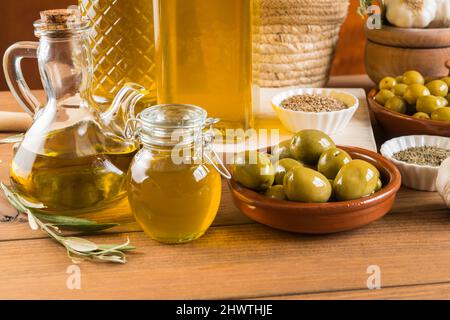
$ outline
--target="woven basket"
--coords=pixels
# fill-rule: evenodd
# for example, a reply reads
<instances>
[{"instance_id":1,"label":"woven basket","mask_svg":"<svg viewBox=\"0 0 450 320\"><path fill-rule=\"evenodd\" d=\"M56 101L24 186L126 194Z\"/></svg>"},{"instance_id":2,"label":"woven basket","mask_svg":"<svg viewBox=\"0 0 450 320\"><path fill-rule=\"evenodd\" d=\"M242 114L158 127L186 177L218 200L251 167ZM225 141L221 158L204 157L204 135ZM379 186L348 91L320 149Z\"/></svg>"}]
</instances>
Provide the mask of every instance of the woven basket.
<instances>
[{"instance_id":1,"label":"woven basket","mask_svg":"<svg viewBox=\"0 0 450 320\"><path fill-rule=\"evenodd\" d=\"M255 53L255 72L258 84L263 87L285 87L289 86L312 87L323 87L327 83L336 45L339 35L340 28L347 15L349 0L260 0L259 26L255 41L256 48Z\"/></svg>"}]
</instances>

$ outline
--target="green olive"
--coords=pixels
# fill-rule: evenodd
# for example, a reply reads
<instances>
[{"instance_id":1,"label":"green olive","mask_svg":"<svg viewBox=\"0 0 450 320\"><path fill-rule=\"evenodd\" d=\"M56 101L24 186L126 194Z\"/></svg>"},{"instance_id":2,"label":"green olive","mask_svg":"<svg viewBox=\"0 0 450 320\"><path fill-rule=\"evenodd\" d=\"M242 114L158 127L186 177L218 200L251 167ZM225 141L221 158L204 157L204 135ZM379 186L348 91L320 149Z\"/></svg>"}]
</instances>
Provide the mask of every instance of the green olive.
<instances>
[{"instance_id":1,"label":"green olive","mask_svg":"<svg viewBox=\"0 0 450 320\"><path fill-rule=\"evenodd\" d=\"M450 77L445 77L441 79L442 81L446 83L449 88L450 88Z\"/></svg>"},{"instance_id":2,"label":"green olive","mask_svg":"<svg viewBox=\"0 0 450 320\"><path fill-rule=\"evenodd\" d=\"M413 115L414 118L423 120L427 120L431 119L429 114L422 112L418 112Z\"/></svg>"},{"instance_id":3,"label":"green olive","mask_svg":"<svg viewBox=\"0 0 450 320\"><path fill-rule=\"evenodd\" d=\"M429 82L426 86L429 90L431 95L445 97L449 92L449 88L447 84L444 81L440 80L436 80Z\"/></svg>"},{"instance_id":4,"label":"green olive","mask_svg":"<svg viewBox=\"0 0 450 320\"><path fill-rule=\"evenodd\" d=\"M287 199L286 194L285 194L283 185L276 185L270 187L266 190L265 195L266 196L273 199L284 200L286 200Z\"/></svg>"},{"instance_id":5,"label":"green olive","mask_svg":"<svg viewBox=\"0 0 450 320\"><path fill-rule=\"evenodd\" d=\"M376 188L375 188L374 192L378 192L379 191L383 188L383 184L381 180L382 179L378 179Z\"/></svg>"},{"instance_id":6,"label":"green olive","mask_svg":"<svg viewBox=\"0 0 450 320\"><path fill-rule=\"evenodd\" d=\"M324 152L321 156L318 162L318 171L325 175L329 179L334 179L341 168L352 160L351 156L343 150L338 148L331 148Z\"/></svg>"},{"instance_id":7,"label":"green olive","mask_svg":"<svg viewBox=\"0 0 450 320\"><path fill-rule=\"evenodd\" d=\"M290 151L294 158L305 164L312 165L316 165L322 153L327 150L336 146L333 141L328 135L321 131L312 129L307 129L299 132L294 135L291 141Z\"/></svg>"},{"instance_id":8,"label":"green olive","mask_svg":"<svg viewBox=\"0 0 450 320\"><path fill-rule=\"evenodd\" d=\"M404 93L405 95L406 90L408 87L408 85L404 84L400 83L402 84L398 84L393 87L392 92L397 96L403 97Z\"/></svg>"},{"instance_id":9,"label":"green olive","mask_svg":"<svg viewBox=\"0 0 450 320\"><path fill-rule=\"evenodd\" d=\"M275 184L278 185L282 185L285 174L291 169L297 166L303 166L301 165L303 164L296 160L289 158L283 158L285 159L281 159L275 163L274 167L275 171Z\"/></svg>"},{"instance_id":10,"label":"green olive","mask_svg":"<svg viewBox=\"0 0 450 320\"><path fill-rule=\"evenodd\" d=\"M333 188L334 180L332 179L328 179L328 181L329 181L332 188L331 196L330 197L329 202L332 201L336 201L336 196Z\"/></svg>"},{"instance_id":11,"label":"green olive","mask_svg":"<svg viewBox=\"0 0 450 320\"><path fill-rule=\"evenodd\" d=\"M380 90L375 97L375 100L379 103L384 106L387 101L391 98L395 96L395 95L392 91L384 89L382 90Z\"/></svg>"},{"instance_id":12,"label":"green olive","mask_svg":"<svg viewBox=\"0 0 450 320\"><path fill-rule=\"evenodd\" d=\"M302 202L323 203L327 202L330 198L332 193L332 186L326 177L320 173L316 171L302 166L298 166L290 170L286 175L284 181L284 188L287 198L292 201Z\"/></svg>"},{"instance_id":13,"label":"green olive","mask_svg":"<svg viewBox=\"0 0 450 320\"><path fill-rule=\"evenodd\" d=\"M418 72L413 70L414 71L408 71L403 74L403 83L408 84L406 85L417 84L423 85L425 82L425 80L423 76Z\"/></svg>"},{"instance_id":14,"label":"green olive","mask_svg":"<svg viewBox=\"0 0 450 320\"><path fill-rule=\"evenodd\" d=\"M403 80L403 76L397 76L395 79L397 84L404 84Z\"/></svg>"},{"instance_id":15,"label":"green olive","mask_svg":"<svg viewBox=\"0 0 450 320\"><path fill-rule=\"evenodd\" d=\"M268 156L265 154L253 151L247 151L238 154L235 159L235 161L231 168L232 173L234 180L246 187L258 191L267 189L273 185L275 174L274 168Z\"/></svg>"},{"instance_id":16,"label":"green olive","mask_svg":"<svg viewBox=\"0 0 450 320\"><path fill-rule=\"evenodd\" d=\"M450 122L450 107L441 107L433 112L431 115L431 119L434 120L441 121L445 121Z\"/></svg>"},{"instance_id":17,"label":"green olive","mask_svg":"<svg viewBox=\"0 0 450 320\"><path fill-rule=\"evenodd\" d=\"M292 156L290 152L290 146L291 140L287 140L280 142L280 143L272 148L271 153L273 159L275 159L275 161L279 161L277 160L287 158L292 158Z\"/></svg>"},{"instance_id":18,"label":"green olive","mask_svg":"<svg viewBox=\"0 0 450 320\"><path fill-rule=\"evenodd\" d=\"M377 187L378 181L380 174L377 168L368 162L361 160L352 160L351 162L343 166L337 175L334 181L334 189L337 199L342 201L349 200L358 199L372 194Z\"/></svg>"},{"instance_id":19,"label":"green olive","mask_svg":"<svg viewBox=\"0 0 450 320\"><path fill-rule=\"evenodd\" d=\"M404 99L398 96L394 96L387 101L385 105L385 108L392 111L403 114L406 114L407 110L407 105Z\"/></svg>"},{"instance_id":20,"label":"green olive","mask_svg":"<svg viewBox=\"0 0 450 320\"><path fill-rule=\"evenodd\" d=\"M395 79L391 77L386 77L382 79L379 84L379 88L380 90L385 89L390 90L397 84Z\"/></svg>"},{"instance_id":21,"label":"green olive","mask_svg":"<svg viewBox=\"0 0 450 320\"><path fill-rule=\"evenodd\" d=\"M424 85L418 84L411 84L413 85L409 85L403 97L409 104L414 105L420 97L430 95L430 91Z\"/></svg>"},{"instance_id":22,"label":"green olive","mask_svg":"<svg viewBox=\"0 0 450 320\"><path fill-rule=\"evenodd\" d=\"M423 112L429 114L433 113L435 110L439 108L444 106L443 101L437 98L438 97L433 96L429 95L431 96L423 96L421 97L417 100L416 109L419 112Z\"/></svg>"},{"instance_id":23,"label":"green olive","mask_svg":"<svg viewBox=\"0 0 450 320\"><path fill-rule=\"evenodd\" d=\"M449 105L449 103L446 97L438 96L437 99L438 97L438 101L439 99L441 103L444 107Z\"/></svg>"}]
</instances>

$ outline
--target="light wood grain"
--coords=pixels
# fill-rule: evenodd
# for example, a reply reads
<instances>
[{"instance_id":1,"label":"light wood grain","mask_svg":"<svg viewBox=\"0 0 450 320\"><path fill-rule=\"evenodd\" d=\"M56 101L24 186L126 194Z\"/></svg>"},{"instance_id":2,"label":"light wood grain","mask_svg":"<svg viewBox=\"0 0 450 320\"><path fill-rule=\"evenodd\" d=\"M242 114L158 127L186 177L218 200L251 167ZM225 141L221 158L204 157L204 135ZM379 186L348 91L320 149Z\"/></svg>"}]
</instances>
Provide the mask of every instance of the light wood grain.
<instances>
[{"instance_id":1,"label":"light wood grain","mask_svg":"<svg viewBox=\"0 0 450 320\"><path fill-rule=\"evenodd\" d=\"M401 299L408 300L416 299L423 300L437 300L450 299L450 283L437 283L439 284L416 285L410 285L382 288L379 290L354 290L331 292L327 292L307 294L300 295L282 296L269 297L261 298L261 300L363 300L384 299L397 300Z\"/></svg>"},{"instance_id":2,"label":"light wood grain","mask_svg":"<svg viewBox=\"0 0 450 320\"><path fill-rule=\"evenodd\" d=\"M2 266L0 277L0 298L35 298L44 293L47 298L140 298L249 298L328 291L365 289L368 276L366 270L369 265L378 265L382 270L382 286L412 285L441 282L447 279L450 266L450 238L448 213L443 211L439 214L418 213L397 219L392 215L363 229L346 233L317 237L303 236L281 232L259 225L241 225L211 228L205 237L190 244L175 246L161 245L150 240L142 233L123 234L119 236L95 236L96 241L119 241L128 236L139 249L131 255L128 264L121 266L85 263L81 265L84 290L75 292L65 289L66 276L65 271L69 263L61 248L45 239L0 242L0 259Z\"/></svg>"}]
</instances>

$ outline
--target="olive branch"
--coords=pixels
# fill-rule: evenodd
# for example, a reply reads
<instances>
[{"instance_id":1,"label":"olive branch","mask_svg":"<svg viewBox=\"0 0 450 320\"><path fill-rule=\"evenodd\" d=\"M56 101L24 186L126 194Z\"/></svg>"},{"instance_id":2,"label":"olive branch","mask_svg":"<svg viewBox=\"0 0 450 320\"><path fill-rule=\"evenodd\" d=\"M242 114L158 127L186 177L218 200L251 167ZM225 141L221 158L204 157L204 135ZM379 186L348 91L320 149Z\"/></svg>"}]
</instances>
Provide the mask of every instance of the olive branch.
<instances>
[{"instance_id":1,"label":"olive branch","mask_svg":"<svg viewBox=\"0 0 450 320\"><path fill-rule=\"evenodd\" d=\"M32 230L36 230L40 229L48 234L53 240L57 242L65 248L69 257L74 263L78 263L84 260L89 260L99 262L126 263L126 256L125 252L136 249L130 245L129 238L124 244L97 244L86 239L64 235L62 230L67 230L81 232L96 232L108 229L119 225L115 223L100 224L93 221L79 218L44 214L36 212L32 209L43 209L43 205L32 204L27 201L14 192L4 184L0 182L0 187L9 203L18 211L26 214L28 218L28 222Z\"/></svg>"}]
</instances>

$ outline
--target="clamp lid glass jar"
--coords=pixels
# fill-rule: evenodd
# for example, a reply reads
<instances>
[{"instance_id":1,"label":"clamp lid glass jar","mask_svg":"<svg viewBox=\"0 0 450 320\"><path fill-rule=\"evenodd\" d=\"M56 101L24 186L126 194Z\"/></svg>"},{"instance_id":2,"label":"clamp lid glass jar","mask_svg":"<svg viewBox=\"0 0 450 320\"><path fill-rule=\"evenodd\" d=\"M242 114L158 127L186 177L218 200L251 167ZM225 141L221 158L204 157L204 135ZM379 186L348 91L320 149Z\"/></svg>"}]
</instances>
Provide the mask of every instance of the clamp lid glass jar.
<instances>
[{"instance_id":1,"label":"clamp lid glass jar","mask_svg":"<svg viewBox=\"0 0 450 320\"><path fill-rule=\"evenodd\" d=\"M140 113L137 120L138 124L137 135L142 144L142 148L133 159L129 173L128 197L132 211L136 219L143 229L151 238L164 243L180 243L194 240L203 235L212 223L218 211L222 193L221 173L225 178L230 178L230 174L210 146L211 138L210 130L204 129L216 122L213 118L208 120L206 111L201 108L190 105L159 105L146 109Z\"/></svg>"}]
</instances>

